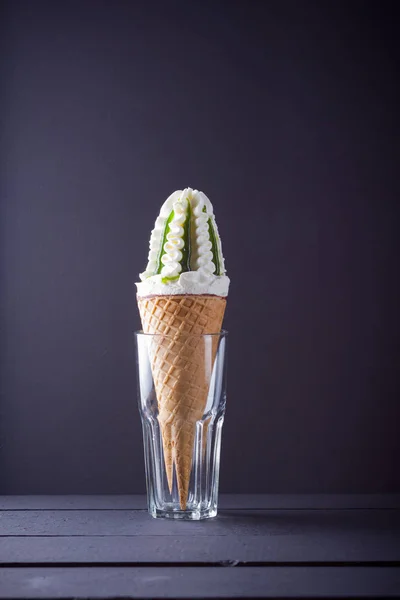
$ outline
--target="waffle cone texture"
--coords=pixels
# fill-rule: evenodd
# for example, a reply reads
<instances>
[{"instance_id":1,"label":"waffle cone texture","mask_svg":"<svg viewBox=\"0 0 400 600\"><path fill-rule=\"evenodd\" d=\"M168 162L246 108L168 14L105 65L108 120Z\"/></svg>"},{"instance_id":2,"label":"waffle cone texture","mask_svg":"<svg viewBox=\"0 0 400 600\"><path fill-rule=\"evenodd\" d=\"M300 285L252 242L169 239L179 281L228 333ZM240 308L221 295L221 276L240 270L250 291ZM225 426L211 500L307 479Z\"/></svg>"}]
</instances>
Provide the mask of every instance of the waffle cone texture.
<instances>
[{"instance_id":1,"label":"waffle cone texture","mask_svg":"<svg viewBox=\"0 0 400 600\"><path fill-rule=\"evenodd\" d=\"M149 347L151 364L158 404L158 419L161 429L166 473L170 493L172 489L174 464L175 468L180 505L182 511L186 509L192 463L193 448L196 430L196 422L202 418L206 406L211 374L205 360L204 339L196 336L220 332L226 305L226 298L210 295L164 295L160 296L137 297L137 299L144 333L161 335L152 340ZM218 345L218 337L212 345L211 365L213 365Z\"/></svg>"}]
</instances>

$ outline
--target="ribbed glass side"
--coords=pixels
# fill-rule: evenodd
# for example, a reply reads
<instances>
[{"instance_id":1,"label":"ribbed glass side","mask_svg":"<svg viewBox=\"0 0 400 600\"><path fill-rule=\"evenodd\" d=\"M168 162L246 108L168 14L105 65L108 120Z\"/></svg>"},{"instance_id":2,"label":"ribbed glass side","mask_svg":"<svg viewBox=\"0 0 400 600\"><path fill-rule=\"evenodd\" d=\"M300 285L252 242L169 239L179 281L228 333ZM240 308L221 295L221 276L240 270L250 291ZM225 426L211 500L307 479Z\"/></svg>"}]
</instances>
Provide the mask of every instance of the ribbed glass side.
<instances>
[{"instance_id":1,"label":"ribbed glass side","mask_svg":"<svg viewBox=\"0 0 400 600\"><path fill-rule=\"evenodd\" d=\"M175 442L172 438L172 455L173 459L171 492L169 488L164 452L165 444L159 417L159 404L154 378L154 356L151 350L156 336L137 334L139 389L139 405L143 429L144 451L148 506L150 514L155 517L196 520L213 517L217 515L221 436L226 401L225 376L226 333L216 336L199 336L206 352L199 354L205 360L204 371L208 376L205 397L198 400L203 404L203 414L195 421L185 424L188 439L193 441L191 449L191 464L189 473L186 478L188 485L186 500L186 505L182 508L182 482L177 475L179 436ZM179 401L175 407L172 400L171 423L174 418L174 410L179 414ZM157 393L161 398L160 386Z\"/></svg>"}]
</instances>

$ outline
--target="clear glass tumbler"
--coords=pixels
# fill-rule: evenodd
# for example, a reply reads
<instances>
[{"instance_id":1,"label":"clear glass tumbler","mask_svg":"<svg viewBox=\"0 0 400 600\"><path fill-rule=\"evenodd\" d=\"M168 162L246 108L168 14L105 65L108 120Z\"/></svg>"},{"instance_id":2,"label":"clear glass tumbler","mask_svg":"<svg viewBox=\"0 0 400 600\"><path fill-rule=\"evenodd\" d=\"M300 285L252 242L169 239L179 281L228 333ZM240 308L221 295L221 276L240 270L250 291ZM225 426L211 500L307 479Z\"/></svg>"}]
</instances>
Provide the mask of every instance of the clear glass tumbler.
<instances>
[{"instance_id":1,"label":"clear glass tumbler","mask_svg":"<svg viewBox=\"0 0 400 600\"><path fill-rule=\"evenodd\" d=\"M226 400L226 357L227 331L215 334L197 335L181 333L169 336L148 334L136 332L139 410L142 419L148 507L151 516L177 519L198 520L217 516L221 436Z\"/></svg>"}]
</instances>

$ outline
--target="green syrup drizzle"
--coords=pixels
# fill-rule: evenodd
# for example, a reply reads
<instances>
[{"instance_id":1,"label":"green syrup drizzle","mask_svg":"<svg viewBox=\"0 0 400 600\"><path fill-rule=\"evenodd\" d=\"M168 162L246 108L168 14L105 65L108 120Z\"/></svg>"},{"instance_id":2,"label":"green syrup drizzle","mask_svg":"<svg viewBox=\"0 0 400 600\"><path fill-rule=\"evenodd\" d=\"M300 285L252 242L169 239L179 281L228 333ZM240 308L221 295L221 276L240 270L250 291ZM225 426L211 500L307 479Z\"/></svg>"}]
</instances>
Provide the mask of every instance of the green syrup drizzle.
<instances>
[{"instance_id":1,"label":"green syrup drizzle","mask_svg":"<svg viewBox=\"0 0 400 600\"><path fill-rule=\"evenodd\" d=\"M174 217L174 210L172 210L165 223L163 232L162 237L162 241L160 245L159 256L158 254L156 269L155 274L160 274L162 269L164 265L162 264L161 260L165 253L164 246L167 240L167 236L170 231L170 225Z\"/></svg>"},{"instance_id":2,"label":"green syrup drizzle","mask_svg":"<svg viewBox=\"0 0 400 600\"><path fill-rule=\"evenodd\" d=\"M215 274L218 276L222 276L222 266L218 248L218 242L217 244L218 237L212 217L209 217L208 222L208 227L209 237L212 245L213 263L215 264L216 268ZM203 212L206 213L206 206L203 207Z\"/></svg>"},{"instance_id":3,"label":"green syrup drizzle","mask_svg":"<svg viewBox=\"0 0 400 600\"><path fill-rule=\"evenodd\" d=\"M182 250L182 258L180 262L181 268L181 273L190 271L191 249L191 224L192 214L190 200L187 198L188 207L187 212L183 226L184 232L182 237L184 244ZM170 229L169 224L174 216L174 212L173 210L167 221L168 227L164 231L162 249L163 247ZM180 272L178 275L171 277L163 277L161 281L165 283L178 280L180 276ZM161 267L157 272L159 274L163 266L161 262L161 259L165 251L159 256Z\"/></svg>"}]
</instances>

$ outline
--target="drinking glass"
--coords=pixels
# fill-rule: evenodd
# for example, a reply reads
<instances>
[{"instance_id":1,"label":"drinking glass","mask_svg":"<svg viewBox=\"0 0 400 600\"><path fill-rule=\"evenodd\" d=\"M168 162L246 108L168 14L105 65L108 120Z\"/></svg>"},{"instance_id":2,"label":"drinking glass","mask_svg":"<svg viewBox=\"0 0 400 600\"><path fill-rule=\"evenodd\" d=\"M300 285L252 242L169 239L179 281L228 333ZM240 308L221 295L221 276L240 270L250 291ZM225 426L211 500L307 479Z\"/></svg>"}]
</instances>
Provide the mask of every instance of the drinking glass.
<instances>
[{"instance_id":1,"label":"drinking glass","mask_svg":"<svg viewBox=\"0 0 400 600\"><path fill-rule=\"evenodd\" d=\"M180 333L172 335L147 334L140 331L135 334L136 339L139 409L142 422L148 507L149 513L154 517L193 520L198 520L215 517L217 513L220 460L221 435L226 403L226 364L227 332L199 335Z\"/></svg>"}]
</instances>

